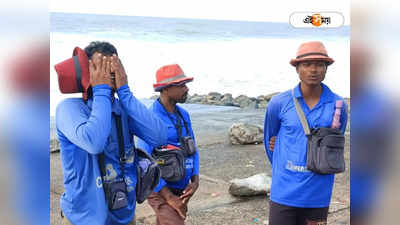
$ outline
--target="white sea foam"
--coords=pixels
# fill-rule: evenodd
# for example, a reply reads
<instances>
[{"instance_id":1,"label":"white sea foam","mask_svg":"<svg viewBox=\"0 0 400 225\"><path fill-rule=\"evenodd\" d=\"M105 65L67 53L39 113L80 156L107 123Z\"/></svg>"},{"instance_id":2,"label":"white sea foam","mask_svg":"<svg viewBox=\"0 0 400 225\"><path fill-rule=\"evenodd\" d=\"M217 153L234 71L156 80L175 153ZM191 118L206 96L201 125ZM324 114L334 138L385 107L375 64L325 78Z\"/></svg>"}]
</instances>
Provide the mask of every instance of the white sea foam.
<instances>
[{"instance_id":1,"label":"white sea foam","mask_svg":"<svg viewBox=\"0 0 400 225\"><path fill-rule=\"evenodd\" d=\"M57 63L66 59L72 55L72 51L75 46L84 47L94 40L104 40L114 44L125 67L131 89L137 98L147 98L154 94L152 85L155 81L156 70L161 66L173 63L179 63L187 75L195 78L193 82L189 83L190 93L206 94L212 91L223 93L232 93L234 97L243 94L254 97L288 89L297 84L299 80L295 70L289 63L290 59L294 57L299 44L314 39L274 38L245 38L233 40L215 40L175 42L159 42L155 36L145 40L130 39L128 33L119 34L113 37L112 32L106 35L104 32L79 34L52 32L50 44L51 48L51 116L58 102L65 98L78 95L62 95L58 89L57 76L53 67ZM330 55L336 61L328 69L325 82L335 92L344 97L350 97L349 64L349 47L350 43L348 38L334 38L328 37L323 41Z\"/></svg>"}]
</instances>

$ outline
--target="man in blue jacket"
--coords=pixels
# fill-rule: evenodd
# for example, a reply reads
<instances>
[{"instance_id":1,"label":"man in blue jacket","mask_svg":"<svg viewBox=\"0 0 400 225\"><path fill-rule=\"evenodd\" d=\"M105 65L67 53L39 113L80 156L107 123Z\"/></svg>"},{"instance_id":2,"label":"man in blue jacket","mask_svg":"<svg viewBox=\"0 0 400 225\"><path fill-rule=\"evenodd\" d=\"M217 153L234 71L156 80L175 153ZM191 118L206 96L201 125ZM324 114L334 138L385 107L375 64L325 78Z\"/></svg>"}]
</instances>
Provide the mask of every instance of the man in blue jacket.
<instances>
[{"instance_id":1,"label":"man in blue jacket","mask_svg":"<svg viewBox=\"0 0 400 225\"><path fill-rule=\"evenodd\" d=\"M268 105L265 120L264 139L267 156L272 165L272 179L270 199L269 225L321 225L327 223L327 217L334 181L334 175L322 175L309 171L306 166L307 150L307 140L292 98L292 89L273 97ZM331 127L336 101L344 99L334 93L323 83L328 66L334 62L328 55L322 42L313 41L302 44L298 50L296 59L291 60L291 65L295 66L301 82L294 89L294 96L298 101L311 128L316 127ZM347 107L345 104L341 111L340 124L340 129L344 134L347 121Z\"/></svg>"},{"instance_id":2,"label":"man in blue jacket","mask_svg":"<svg viewBox=\"0 0 400 225\"><path fill-rule=\"evenodd\" d=\"M84 49L89 61L90 85L82 98L70 98L63 101L58 105L56 113L56 125L60 146L63 171L65 192L60 199L64 223L77 225L81 224L112 225L134 224L134 216L136 204L136 184L137 180L133 134L156 146L163 145L167 140L167 127L160 119L133 96L127 83L127 77L123 67L117 55L117 51L114 46L106 42L93 42ZM119 181L126 183L127 205L122 208L112 210L108 208L102 184ZM116 116L121 118L123 142L124 142L123 156L125 163L121 165L120 160L118 136L116 122ZM104 162L106 173L102 180L98 158L100 154L104 154ZM85 87L84 68L80 68L79 73ZM124 177L122 177L121 171L122 165L124 165ZM116 92L118 98L114 97Z\"/></svg>"},{"instance_id":3,"label":"man in blue jacket","mask_svg":"<svg viewBox=\"0 0 400 225\"><path fill-rule=\"evenodd\" d=\"M186 76L178 64L163 66L156 73L157 81L154 85L155 91L160 91L160 98L155 101L150 109L160 117L168 127L168 144L170 145L182 147L180 141L180 136L191 136L194 141L194 136L189 115L187 111L177 105L177 103L185 103L188 91L186 84L194 79ZM154 192L148 197L147 201L156 213L157 221L157 225L183 225L186 217L187 209L187 205L190 199L199 187L199 154L196 146L196 151L193 155L185 157L185 165L186 171L184 178L176 182L170 182L160 179L159 185L155 188ZM138 146L146 150L151 154L155 145L145 140L138 140ZM186 127L182 125L186 123Z\"/></svg>"}]
</instances>

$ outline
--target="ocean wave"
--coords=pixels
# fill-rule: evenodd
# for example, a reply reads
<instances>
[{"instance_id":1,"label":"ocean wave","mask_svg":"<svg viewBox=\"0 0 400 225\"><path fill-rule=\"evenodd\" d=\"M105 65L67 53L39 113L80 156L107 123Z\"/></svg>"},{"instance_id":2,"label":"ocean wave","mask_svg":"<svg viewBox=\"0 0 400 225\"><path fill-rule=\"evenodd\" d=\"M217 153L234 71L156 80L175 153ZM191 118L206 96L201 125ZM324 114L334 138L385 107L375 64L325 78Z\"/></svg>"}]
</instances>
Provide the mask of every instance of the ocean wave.
<instances>
[{"instance_id":1,"label":"ocean wave","mask_svg":"<svg viewBox=\"0 0 400 225\"><path fill-rule=\"evenodd\" d=\"M284 30L273 31L277 34L282 32L282 36L264 35L263 31L252 32L250 28L254 27L268 30L268 23L248 23L204 21L151 18L143 18L117 17L126 23L106 31L97 23L93 26L86 24L89 28L83 29L79 33L54 29L50 34L51 60L51 99L52 105L56 104L60 99L68 96L54 93L58 91L57 76L53 68L54 64L70 57L75 46L79 46L83 48L92 41L99 40L107 41L115 45L128 74L129 85L136 96L140 98L148 98L154 94L152 85L155 81L155 73L158 68L167 64L177 63L181 65L186 74L195 78L193 82L188 83L191 93L206 94L213 91L224 93L232 93L233 97L243 94L250 96L257 96L287 90L298 83L298 76L294 68L289 64L289 60L295 56L298 46L303 42L313 40L323 41L330 55L335 59L335 63L329 67L325 82L336 92L344 97L350 97L349 37L343 34L335 35L306 35L301 31L291 38ZM129 26L140 19L145 21L133 28ZM240 27L233 27L239 25L248 30L240 34ZM273 25L273 29L281 28L277 25ZM200 28L192 27L201 24Z\"/></svg>"}]
</instances>

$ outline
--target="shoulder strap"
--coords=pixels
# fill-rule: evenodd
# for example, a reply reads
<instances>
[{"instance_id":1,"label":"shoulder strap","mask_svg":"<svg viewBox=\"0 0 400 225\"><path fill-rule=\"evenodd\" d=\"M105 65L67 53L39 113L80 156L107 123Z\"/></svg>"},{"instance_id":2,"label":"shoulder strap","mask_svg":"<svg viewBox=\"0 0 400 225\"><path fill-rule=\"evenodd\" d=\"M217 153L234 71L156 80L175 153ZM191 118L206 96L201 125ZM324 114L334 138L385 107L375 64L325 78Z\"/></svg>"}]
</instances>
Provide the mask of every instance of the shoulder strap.
<instances>
[{"instance_id":1,"label":"shoulder strap","mask_svg":"<svg viewBox=\"0 0 400 225\"><path fill-rule=\"evenodd\" d=\"M186 121L178 108L176 108L177 113L178 117L177 115L178 121L180 116L182 120L183 120L186 131L189 136L190 134L190 132L188 128L188 123Z\"/></svg>"},{"instance_id":2,"label":"shoulder strap","mask_svg":"<svg viewBox=\"0 0 400 225\"><path fill-rule=\"evenodd\" d=\"M303 111L297 100L294 95L294 89L292 89L292 96L295 106L296 110L301 122L304 132L306 135L306 136L310 135L310 129L308 123L306 119Z\"/></svg>"},{"instance_id":3,"label":"shoulder strap","mask_svg":"<svg viewBox=\"0 0 400 225\"><path fill-rule=\"evenodd\" d=\"M121 173L123 180L124 178L124 165L126 160L125 158L124 149L124 145L123 134L122 129L121 116L117 115L113 113L113 115L115 118L116 123L117 127L119 147L119 153L120 159ZM105 175L106 177L105 159L104 152L103 152L98 155L98 163L99 165L102 178L103 179Z\"/></svg>"},{"instance_id":4,"label":"shoulder strap","mask_svg":"<svg viewBox=\"0 0 400 225\"><path fill-rule=\"evenodd\" d=\"M190 134L190 132L188 128L188 124L185 120L177 106L175 108L175 112L174 112L176 116L177 123L175 124L173 120L164 106L160 100L160 98L157 99L157 100L161 105L164 109L167 115L172 123L175 127L177 131L177 133L180 139L182 136L182 127L181 123L180 118L183 120L184 124L187 134L191 135Z\"/></svg>"},{"instance_id":5,"label":"shoulder strap","mask_svg":"<svg viewBox=\"0 0 400 225\"><path fill-rule=\"evenodd\" d=\"M120 162L121 170L121 174L123 179L125 179L124 168L125 160L126 162L125 156L124 139L122 127L121 116L119 115L114 114L116 121L118 135L119 149Z\"/></svg>"},{"instance_id":6,"label":"shoulder strap","mask_svg":"<svg viewBox=\"0 0 400 225\"><path fill-rule=\"evenodd\" d=\"M103 153L98 154L98 162L100 169L102 179L104 182L104 176L106 175L105 162L104 156L104 152L101 152Z\"/></svg>"}]
</instances>

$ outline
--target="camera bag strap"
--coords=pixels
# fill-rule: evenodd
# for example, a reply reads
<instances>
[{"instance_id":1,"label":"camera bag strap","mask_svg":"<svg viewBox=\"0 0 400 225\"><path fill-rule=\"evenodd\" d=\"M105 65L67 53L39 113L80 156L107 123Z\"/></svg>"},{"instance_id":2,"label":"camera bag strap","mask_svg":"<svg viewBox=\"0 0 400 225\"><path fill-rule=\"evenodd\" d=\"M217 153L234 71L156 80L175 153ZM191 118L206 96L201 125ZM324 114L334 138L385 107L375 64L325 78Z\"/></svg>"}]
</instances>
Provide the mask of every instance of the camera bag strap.
<instances>
[{"instance_id":1,"label":"camera bag strap","mask_svg":"<svg viewBox=\"0 0 400 225\"><path fill-rule=\"evenodd\" d=\"M124 147L124 143L122 127L121 116L114 113L113 114L113 115L115 119L117 129L117 133L119 148L119 158L121 169L121 174L124 181L125 179L125 175L124 166L126 159L125 160ZM98 155L98 161L101 173L102 178L103 182L104 176L106 176L106 172L105 163L104 152L103 152Z\"/></svg>"},{"instance_id":2,"label":"camera bag strap","mask_svg":"<svg viewBox=\"0 0 400 225\"><path fill-rule=\"evenodd\" d=\"M310 135L310 129L307 121L304 114L303 110L302 110L300 105L296 98L295 99L294 93L294 89L292 89L292 96L295 106L297 113L300 119L300 121L302 125L304 132L307 137Z\"/></svg>"}]
</instances>

